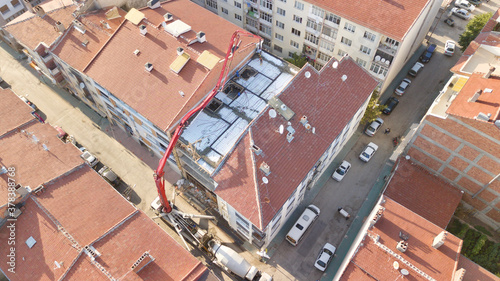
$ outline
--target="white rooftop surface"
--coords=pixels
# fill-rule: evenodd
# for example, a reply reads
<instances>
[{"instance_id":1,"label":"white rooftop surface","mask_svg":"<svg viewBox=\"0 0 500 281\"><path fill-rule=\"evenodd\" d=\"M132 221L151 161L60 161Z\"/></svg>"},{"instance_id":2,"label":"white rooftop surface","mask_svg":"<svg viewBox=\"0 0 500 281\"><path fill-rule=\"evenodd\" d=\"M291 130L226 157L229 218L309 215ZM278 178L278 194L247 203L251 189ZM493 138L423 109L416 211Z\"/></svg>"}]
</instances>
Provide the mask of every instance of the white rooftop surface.
<instances>
[{"instance_id":1,"label":"white rooftop surface","mask_svg":"<svg viewBox=\"0 0 500 281\"><path fill-rule=\"evenodd\" d=\"M225 93L221 91L215 97L224 103L215 113L207 109L197 115L184 130L181 136L181 141L185 143L190 142L202 158L197 161L200 166L211 174L224 156L233 148L240 137L246 130L251 121L267 108L267 101L272 97L280 93L293 78L298 71L290 67L289 64L262 51L262 63L256 55L251 61L240 69L239 74L249 66L258 72L246 80L241 75L233 77L227 81L242 86L243 90L232 99Z\"/></svg>"},{"instance_id":2,"label":"white rooftop surface","mask_svg":"<svg viewBox=\"0 0 500 281\"><path fill-rule=\"evenodd\" d=\"M445 91L441 91L438 97L434 101L427 113L437 117L446 118L447 114L446 112L458 93L457 91L453 90L453 87L449 87L449 83L456 83L459 78L455 76L453 76L443 88Z\"/></svg>"},{"instance_id":3,"label":"white rooftop surface","mask_svg":"<svg viewBox=\"0 0 500 281\"><path fill-rule=\"evenodd\" d=\"M487 73L491 67L495 67L497 69L492 73L495 75L500 75L500 64L497 58L500 56L500 48L493 46L481 45L475 53L469 59L464 65L461 70L466 73L471 73L478 72Z\"/></svg>"}]
</instances>

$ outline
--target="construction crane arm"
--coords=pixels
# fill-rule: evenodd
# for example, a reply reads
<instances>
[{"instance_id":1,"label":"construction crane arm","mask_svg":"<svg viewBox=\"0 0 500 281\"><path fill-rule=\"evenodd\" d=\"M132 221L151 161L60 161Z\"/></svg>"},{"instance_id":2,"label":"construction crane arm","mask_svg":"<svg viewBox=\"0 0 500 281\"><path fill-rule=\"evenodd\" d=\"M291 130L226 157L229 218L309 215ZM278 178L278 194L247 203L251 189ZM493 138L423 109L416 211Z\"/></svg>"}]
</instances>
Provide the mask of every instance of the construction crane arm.
<instances>
[{"instance_id":1,"label":"construction crane arm","mask_svg":"<svg viewBox=\"0 0 500 281\"><path fill-rule=\"evenodd\" d=\"M164 182L163 178L165 165L177 142L184 128L188 124L188 120L194 115L205 108L218 92L226 78L228 73L229 61L231 61L234 56L234 52L238 49L241 42L239 39L241 35L262 39L260 37L249 32L237 30L233 34L227 51L225 57L221 71L216 85L210 94L197 106L186 114L182 119L172 135L168 146L163 156L160 160L157 168L154 174L154 178L162 207L162 212L167 213L171 213L172 208L166 197Z\"/></svg>"}]
</instances>

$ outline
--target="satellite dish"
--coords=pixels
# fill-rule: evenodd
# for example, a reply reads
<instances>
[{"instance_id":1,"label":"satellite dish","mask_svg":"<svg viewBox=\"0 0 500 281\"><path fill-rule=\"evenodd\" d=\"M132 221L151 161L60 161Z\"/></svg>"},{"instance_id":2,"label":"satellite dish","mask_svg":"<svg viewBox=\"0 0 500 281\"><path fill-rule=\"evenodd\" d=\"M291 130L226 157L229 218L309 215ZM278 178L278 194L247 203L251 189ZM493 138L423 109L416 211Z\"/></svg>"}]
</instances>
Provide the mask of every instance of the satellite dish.
<instances>
[{"instance_id":1,"label":"satellite dish","mask_svg":"<svg viewBox=\"0 0 500 281\"><path fill-rule=\"evenodd\" d=\"M399 270L399 263L396 261L394 261L393 266L393 268L397 270L398 268Z\"/></svg>"},{"instance_id":2,"label":"satellite dish","mask_svg":"<svg viewBox=\"0 0 500 281\"><path fill-rule=\"evenodd\" d=\"M85 88L85 84L82 82L81 81L79 85L81 89L84 89Z\"/></svg>"},{"instance_id":3,"label":"satellite dish","mask_svg":"<svg viewBox=\"0 0 500 281\"><path fill-rule=\"evenodd\" d=\"M275 118L277 115L276 111L274 109L270 109L269 112L270 119L271 118Z\"/></svg>"},{"instance_id":4,"label":"satellite dish","mask_svg":"<svg viewBox=\"0 0 500 281\"><path fill-rule=\"evenodd\" d=\"M284 126L282 125L280 125L279 128L279 133L282 134L283 134L284 130Z\"/></svg>"},{"instance_id":5,"label":"satellite dish","mask_svg":"<svg viewBox=\"0 0 500 281\"><path fill-rule=\"evenodd\" d=\"M287 107L284 103L283 105L282 103L281 108L283 111L287 110Z\"/></svg>"},{"instance_id":6,"label":"satellite dish","mask_svg":"<svg viewBox=\"0 0 500 281\"><path fill-rule=\"evenodd\" d=\"M400 271L402 275L406 276L410 274L409 273L408 270L404 269L400 269L402 270Z\"/></svg>"},{"instance_id":7,"label":"satellite dish","mask_svg":"<svg viewBox=\"0 0 500 281\"><path fill-rule=\"evenodd\" d=\"M262 180L264 184L267 184L269 182L267 178L266 177L262 177Z\"/></svg>"},{"instance_id":8,"label":"satellite dish","mask_svg":"<svg viewBox=\"0 0 500 281\"><path fill-rule=\"evenodd\" d=\"M338 66L338 62L336 60L335 62L333 62L332 66L335 70Z\"/></svg>"},{"instance_id":9,"label":"satellite dish","mask_svg":"<svg viewBox=\"0 0 500 281\"><path fill-rule=\"evenodd\" d=\"M305 72L305 77L308 78L312 77L311 76L311 73L308 71Z\"/></svg>"},{"instance_id":10,"label":"satellite dish","mask_svg":"<svg viewBox=\"0 0 500 281\"><path fill-rule=\"evenodd\" d=\"M405 158L406 160L410 160L411 157L408 155L406 155Z\"/></svg>"}]
</instances>

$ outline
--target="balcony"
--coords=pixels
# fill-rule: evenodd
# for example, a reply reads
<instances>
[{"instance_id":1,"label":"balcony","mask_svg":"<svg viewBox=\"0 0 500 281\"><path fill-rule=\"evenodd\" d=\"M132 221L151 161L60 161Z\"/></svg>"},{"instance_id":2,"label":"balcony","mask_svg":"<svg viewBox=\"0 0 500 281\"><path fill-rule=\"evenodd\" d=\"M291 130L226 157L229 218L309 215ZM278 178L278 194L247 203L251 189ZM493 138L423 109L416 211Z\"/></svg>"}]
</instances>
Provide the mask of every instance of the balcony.
<instances>
[{"instance_id":1,"label":"balcony","mask_svg":"<svg viewBox=\"0 0 500 281\"><path fill-rule=\"evenodd\" d=\"M41 57L44 63L46 64L53 59L52 55L49 53L45 53L45 55L41 55Z\"/></svg>"},{"instance_id":2,"label":"balcony","mask_svg":"<svg viewBox=\"0 0 500 281\"><path fill-rule=\"evenodd\" d=\"M309 47L311 46L304 45L304 49L303 51L306 56L310 59L316 59L317 51L316 49ZM305 43L307 42L311 43L310 42L306 40Z\"/></svg>"},{"instance_id":3,"label":"balcony","mask_svg":"<svg viewBox=\"0 0 500 281\"><path fill-rule=\"evenodd\" d=\"M60 70L56 67L52 68L54 69L49 69L50 72L52 76L55 76L60 73Z\"/></svg>"},{"instance_id":4,"label":"balcony","mask_svg":"<svg viewBox=\"0 0 500 281\"><path fill-rule=\"evenodd\" d=\"M391 56L394 57L398 48L398 46L386 44L387 43L380 43L377 49L378 50Z\"/></svg>"},{"instance_id":5,"label":"balcony","mask_svg":"<svg viewBox=\"0 0 500 281\"><path fill-rule=\"evenodd\" d=\"M249 16L256 19L259 19L259 13L255 11L248 11L247 16Z\"/></svg>"}]
</instances>

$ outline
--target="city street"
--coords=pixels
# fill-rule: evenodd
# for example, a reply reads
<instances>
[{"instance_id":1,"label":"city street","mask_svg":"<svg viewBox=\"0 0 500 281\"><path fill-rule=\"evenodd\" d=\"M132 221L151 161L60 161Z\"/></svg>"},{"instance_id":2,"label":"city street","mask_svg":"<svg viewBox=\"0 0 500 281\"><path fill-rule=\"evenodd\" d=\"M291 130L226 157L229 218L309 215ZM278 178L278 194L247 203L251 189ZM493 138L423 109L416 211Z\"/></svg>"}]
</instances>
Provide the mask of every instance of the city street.
<instances>
[{"instance_id":1,"label":"city street","mask_svg":"<svg viewBox=\"0 0 500 281\"><path fill-rule=\"evenodd\" d=\"M451 74L449 70L462 54L458 48L453 57L443 56L444 42L449 39L458 41L458 37L463 31L467 21L454 17L455 26L451 27L443 23L446 12L439 21L430 42L437 44L438 48L430 61L412 82L404 96L397 98L401 101L390 116L383 115L384 125L373 138L363 134L364 128L359 128L339 155L326 170L318 184L306 193L305 201L293 214L268 249L271 257L267 264L259 262L255 253L244 252L240 246L242 254L251 264L272 275L275 280L331 280L344 253L340 252L324 274L314 268L314 262L322 246L327 242L339 247L352 223L358 228L363 221L363 217L356 218L359 210L375 184L381 186L392 167L388 160L394 150L392 138L407 133L411 125L419 122ZM125 184L133 189L130 200L136 207L144 211L151 217L155 216L148 206L158 196L152 174L159 160L120 129L109 124L108 120L100 116L87 106L63 90L47 85L48 79L42 77L4 43L0 40L0 76L9 84L17 95L25 96L36 105L46 117L49 124L60 126L106 165L112 168ZM321 209L321 214L298 246L294 247L284 240L284 236L306 206L312 203ZM422 45L381 98L382 103L393 94L394 88L398 85L426 47ZM330 176L344 158L352 164L350 171L341 182L334 181ZM374 142L380 147L370 162L365 163L358 159L359 154L369 142ZM166 177L169 183L167 193L172 195L172 185L180 176L166 167ZM178 198L175 202L183 212L190 213L198 213L188 202ZM484 4L473 13L490 12L497 7L500 0L496 0ZM216 275L223 280L236 280L235 278L221 271L218 267L211 265ZM182 244L175 231L156 218L157 223L175 239ZM217 234L223 242L234 243L233 238L218 229ZM352 215L348 221L336 211L341 206ZM194 250L193 254L202 260L207 261L198 251ZM387 135L383 132L388 126L392 131ZM126 189L123 185L120 190Z\"/></svg>"}]
</instances>

